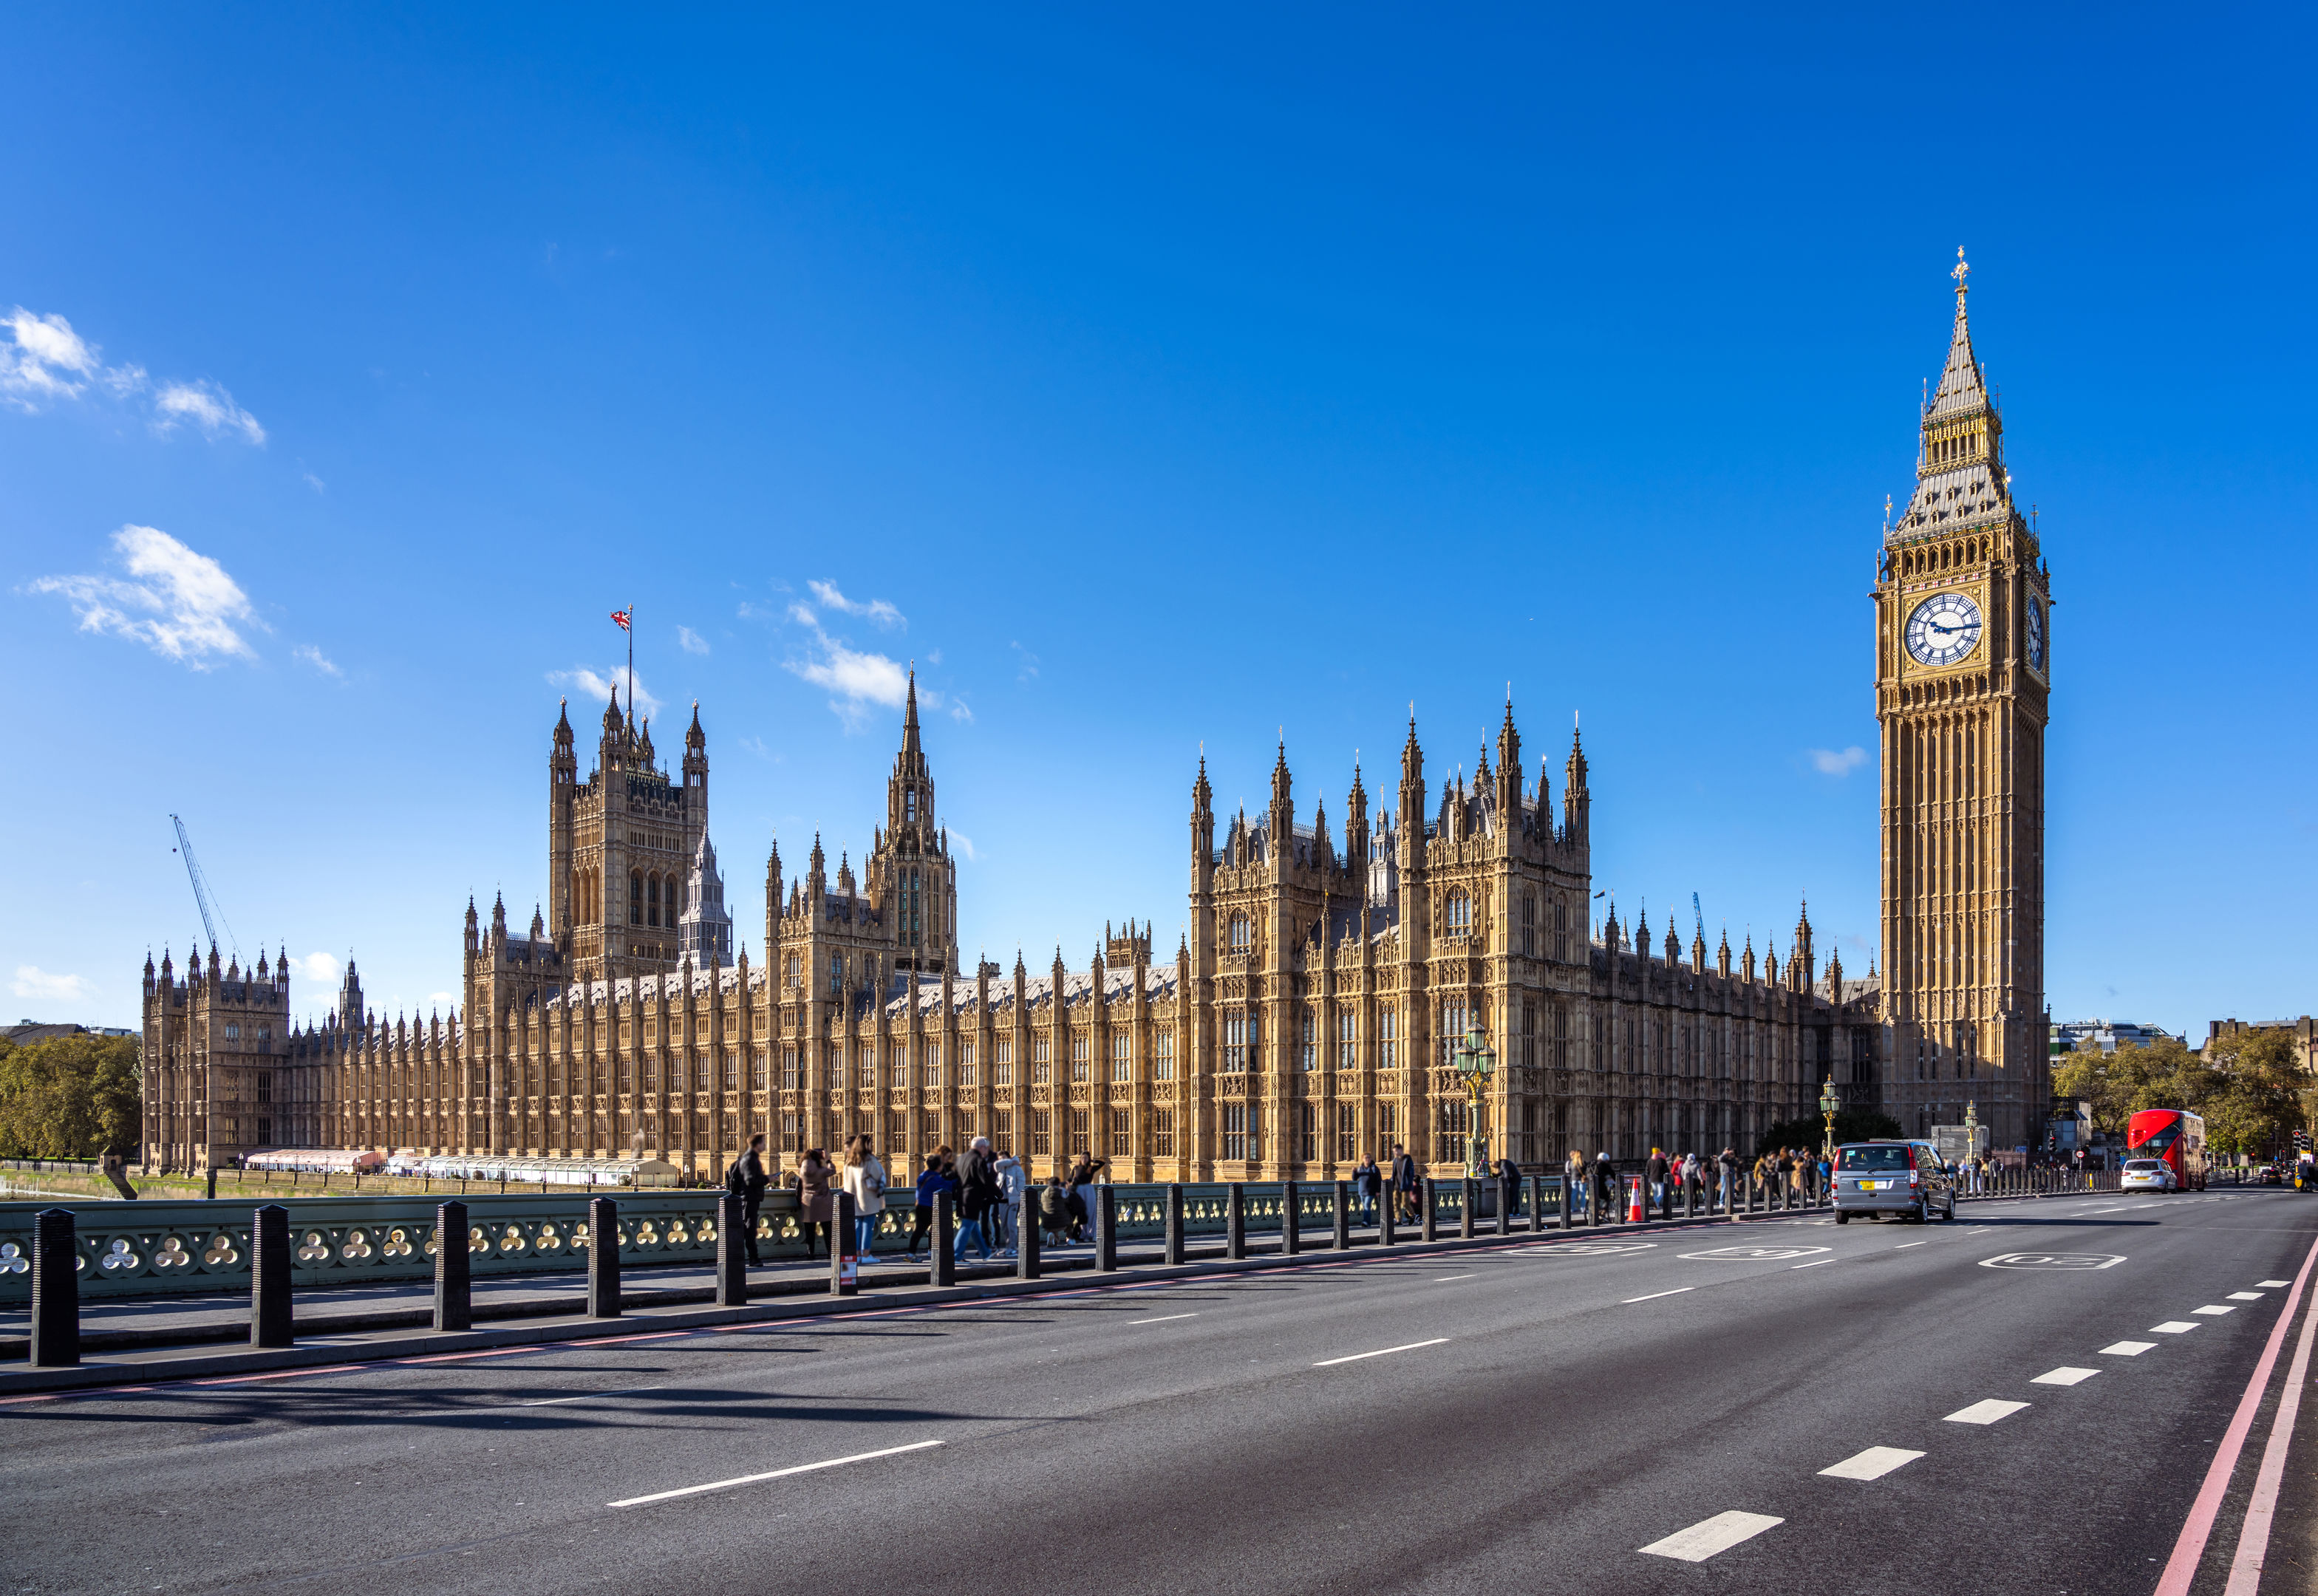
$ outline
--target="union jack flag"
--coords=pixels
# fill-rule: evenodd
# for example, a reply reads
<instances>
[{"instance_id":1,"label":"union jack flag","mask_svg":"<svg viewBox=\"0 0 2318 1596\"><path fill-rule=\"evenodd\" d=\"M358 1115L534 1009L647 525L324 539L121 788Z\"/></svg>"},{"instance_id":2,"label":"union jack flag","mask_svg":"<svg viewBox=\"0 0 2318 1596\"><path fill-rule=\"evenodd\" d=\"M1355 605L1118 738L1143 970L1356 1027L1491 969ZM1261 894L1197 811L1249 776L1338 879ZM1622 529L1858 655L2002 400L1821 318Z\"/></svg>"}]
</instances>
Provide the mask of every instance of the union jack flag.
<instances>
[{"instance_id":1,"label":"union jack flag","mask_svg":"<svg viewBox=\"0 0 2318 1596\"><path fill-rule=\"evenodd\" d=\"M631 610L615 610L610 613L610 618L624 631L631 630Z\"/></svg>"}]
</instances>

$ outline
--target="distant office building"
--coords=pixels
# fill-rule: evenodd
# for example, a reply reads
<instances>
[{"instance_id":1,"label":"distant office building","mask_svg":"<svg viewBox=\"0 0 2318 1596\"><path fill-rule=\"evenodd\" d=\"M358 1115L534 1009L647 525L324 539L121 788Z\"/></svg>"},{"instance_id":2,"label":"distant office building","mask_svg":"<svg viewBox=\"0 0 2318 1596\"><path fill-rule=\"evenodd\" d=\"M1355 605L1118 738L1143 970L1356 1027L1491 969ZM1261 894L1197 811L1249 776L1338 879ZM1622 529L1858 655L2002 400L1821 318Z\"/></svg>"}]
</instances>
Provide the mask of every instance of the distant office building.
<instances>
[{"instance_id":1,"label":"distant office building","mask_svg":"<svg viewBox=\"0 0 2318 1596\"><path fill-rule=\"evenodd\" d=\"M2297 1018L2248 1022L2233 1018L2210 1021L2206 1050L2209 1053L2217 1041L2265 1031L2283 1031L2292 1036L2302 1068L2305 1073L2318 1074L2318 1021L2306 1015Z\"/></svg>"},{"instance_id":2,"label":"distant office building","mask_svg":"<svg viewBox=\"0 0 2318 1596\"><path fill-rule=\"evenodd\" d=\"M2114 1054L2121 1044L2144 1048L2162 1040L2186 1040L2157 1027L2099 1018L2053 1023L2051 1027L2051 1052L2056 1056L2084 1049L2088 1045L2096 1045L2105 1054Z\"/></svg>"},{"instance_id":3,"label":"distant office building","mask_svg":"<svg viewBox=\"0 0 2318 1596\"><path fill-rule=\"evenodd\" d=\"M84 1035L104 1036L136 1036L138 1032L125 1028L90 1027L70 1022L40 1022L26 1018L0 1030L9 1043L21 1046L26 1046L64 1036Z\"/></svg>"}]
</instances>

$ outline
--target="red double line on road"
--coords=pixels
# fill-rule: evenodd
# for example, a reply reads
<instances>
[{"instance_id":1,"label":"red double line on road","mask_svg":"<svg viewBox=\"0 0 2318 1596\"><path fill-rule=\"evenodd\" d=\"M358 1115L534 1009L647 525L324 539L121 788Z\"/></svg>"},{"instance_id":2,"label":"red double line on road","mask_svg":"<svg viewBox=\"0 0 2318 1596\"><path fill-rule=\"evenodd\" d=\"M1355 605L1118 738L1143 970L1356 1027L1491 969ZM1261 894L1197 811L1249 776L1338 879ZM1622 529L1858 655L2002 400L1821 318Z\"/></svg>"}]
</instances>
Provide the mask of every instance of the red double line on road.
<instances>
[{"instance_id":1,"label":"red double line on road","mask_svg":"<svg viewBox=\"0 0 2318 1596\"><path fill-rule=\"evenodd\" d=\"M2318 1262L2318 1242L2314 1242L2296 1278L2284 1310L2277 1323L2209 1469L2157 1586L2154 1596L2188 1596L2233 1475L2314 1264Z\"/></svg>"}]
</instances>

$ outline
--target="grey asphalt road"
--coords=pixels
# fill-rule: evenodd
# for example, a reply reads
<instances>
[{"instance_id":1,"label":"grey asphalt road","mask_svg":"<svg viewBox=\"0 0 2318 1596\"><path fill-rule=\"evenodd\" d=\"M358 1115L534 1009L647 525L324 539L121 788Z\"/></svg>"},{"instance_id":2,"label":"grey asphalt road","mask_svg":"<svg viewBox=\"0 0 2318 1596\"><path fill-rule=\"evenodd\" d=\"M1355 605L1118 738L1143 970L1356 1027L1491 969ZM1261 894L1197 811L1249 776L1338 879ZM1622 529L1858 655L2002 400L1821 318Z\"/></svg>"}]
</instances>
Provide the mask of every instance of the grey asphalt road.
<instances>
[{"instance_id":1,"label":"grey asphalt road","mask_svg":"<svg viewBox=\"0 0 2318 1596\"><path fill-rule=\"evenodd\" d=\"M0 1405L9 1591L786 1591L1415 1592L2141 1592L2152 1590L2318 1233L2318 1202L2287 1192L1975 1205L1954 1224L1835 1224L1824 1217L1634 1238L1585 1236L1415 1259L1325 1255L1268 1272L1120 1289L1064 1281L1045 1296L602 1340L441 1360L66 1396ZM2311 1436L2292 1455L2265 1592L2310 1590ZM2268 1429L2266 1405L2222 1509L2197 1591L2219 1592Z\"/></svg>"}]
</instances>

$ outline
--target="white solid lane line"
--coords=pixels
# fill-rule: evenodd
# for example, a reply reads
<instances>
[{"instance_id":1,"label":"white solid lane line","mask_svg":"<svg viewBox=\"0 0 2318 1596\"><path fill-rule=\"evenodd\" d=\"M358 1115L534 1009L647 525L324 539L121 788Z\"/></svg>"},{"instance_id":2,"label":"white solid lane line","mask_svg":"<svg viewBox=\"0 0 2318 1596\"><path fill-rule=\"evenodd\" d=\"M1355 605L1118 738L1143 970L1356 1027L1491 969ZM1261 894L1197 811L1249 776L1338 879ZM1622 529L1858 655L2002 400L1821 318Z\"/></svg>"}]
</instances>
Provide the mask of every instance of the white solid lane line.
<instances>
[{"instance_id":1,"label":"white solid lane line","mask_svg":"<svg viewBox=\"0 0 2318 1596\"><path fill-rule=\"evenodd\" d=\"M607 1506L617 1507L639 1505L831 1468L944 1445L943 1440L931 1439L836 1458L612 1502Z\"/></svg>"},{"instance_id":2,"label":"white solid lane line","mask_svg":"<svg viewBox=\"0 0 2318 1596\"><path fill-rule=\"evenodd\" d=\"M1434 1278L1434 1283L1441 1283L1478 1278L1475 1273L1468 1273L1455 1276Z\"/></svg>"},{"instance_id":3,"label":"white solid lane line","mask_svg":"<svg viewBox=\"0 0 2318 1596\"><path fill-rule=\"evenodd\" d=\"M1945 1416L1945 1421L1980 1425L1992 1424L2029 1406L2028 1403L1988 1398Z\"/></svg>"},{"instance_id":4,"label":"white solid lane line","mask_svg":"<svg viewBox=\"0 0 2318 1596\"><path fill-rule=\"evenodd\" d=\"M1129 1325L1138 1325L1170 1322L1199 1316L1197 1312L1166 1315L1126 1322Z\"/></svg>"},{"instance_id":5,"label":"white solid lane line","mask_svg":"<svg viewBox=\"0 0 2318 1596\"><path fill-rule=\"evenodd\" d=\"M522 1402L508 1405L525 1407L542 1405L558 1405L624 1394L658 1390L665 1387L656 1386L624 1388L589 1392L552 1399Z\"/></svg>"},{"instance_id":6,"label":"white solid lane line","mask_svg":"<svg viewBox=\"0 0 2318 1596\"><path fill-rule=\"evenodd\" d=\"M1414 1349L1445 1343L1449 1338L1435 1338L1431 1340L1316 1362L1312 1367L1328 1367L1389 1354L1404 1350Z\"/></svg>"},{"instance_id":7,"label":"white solid lane line","mask_svg":"<svg viewBox=\"0 0 2318 1596\"><path fill-rule=\"evenodd\" d=\"M1790 1266L1791 1269L1804 1269L1834 1262L1836 1259L1820 1259L1807 1263Z\"/></svg>"},{"instance_id":8,"label":"white solid lane line","mask_svg":"<svg viewBox=\"0 0 2318 1596\"><path fill-rule=\"evenodd\" d=\"M2241 1291L2229 1294L2230 1300L2239 1302L2261 1300L2264 1293L2257 1291Z\"/></svg>"},{"instance_id":9,"label":"white solid lane line","mask_svg":"<svg viewBox=\"0 0 2318 1596\"><path fill-rule=\"evenodd\" d=\"M1621 1305L1628 1305L1682 1293L1694 1289L1694 1287L1682 1287L1629 1299L1624 1299Z\"/></svg>"},{"instance_id":10,"label":"white solid lane line","mask_svg":"<svg viewBox=\"0 0 2318 1596\"><path fill-rule=\"evenodd\" d=\"M2192 1310L2194 1314L2201 1315L2216 1316L2226 1314L2236 1311L2233 1306L2218 1305L2206 1305Z\"/></svg>"},{"instance_id":11,"label":"white solid lane line","mask_svg":"<svg viewBox=\"0 0 2318 1596\"><path fill-rule=\"evenodd\" d=\"M2180 1321L2169 1321L2152 1327L2151 1333L2176 1334L2188 1332L2198 1327L2196 1323Z\"/></svg>"},{"instance_id":12,"label":"white solid lane line","mask_svg":"<svg viewBox=\"0 0 2318 1596\"><path fill-rule=\"evenodd\" d=\"M1861 1481L1875 1480L1925 1455L1922 1451L1878 1446L1867 1448L1829 1467L1818 1471L1821 1475Z\"/></svg>"},{"instance_id":13,"label":"white solid lane line","mask_svg":"<svg viewBox=\"0 0 2318 1596\"><path fill-rule=\"evenodd\" d=\"M2098 1373L2097 1369L2062 1366L2034 1377L2030 1383L2057 1385L2073 1385L2091 1377Z\"/></svg>"},{"instance_id":14,"label":"white solid lane line","mask_svg":"<svg viewBox=\"0 0 2318 1596\"><path fill-rule=\"evenodd\" d=\"M2274 1288L2287 1287L2291 1283L2284 1280L2263 1280L2256 1283L2259 1287Z\"/></svg>"},{"instance_id":15,"label":"white solid lane line","mask_svg":"<svg viewBox=\"0 0 2318 1596\"><path fill-rule=\"evenodd\" d=\"M1640 1553L1695 1563L1702 1562L1784 1521L1780 1518L1734 1511L1723 1512L1639 1549Z\"/></svg>"},{"instance_id":16,"label":"white solid lane line","mask_svg":"<svg viewBox=\"0 0 2318 1596\"><path fill-rule=\"evenodd\" d=\"M1927 1244L1927 1241L1920 1241L1899 1244L1892 1250L1899 1250Z\"/></svg>"},{"instance_id":17,"label":"white solid lane line","mask_svg":"<svg viewBox=\"0 0 2318 1596\"><path fill-rule=\"evenodd\" d=\"M2137 1356L2154 1348L2158 1343L2135 1340L2120 1340L2098 1350L2101 1355L2123 1356L2127 1357Z\"/></svg>"}]
</instances>

